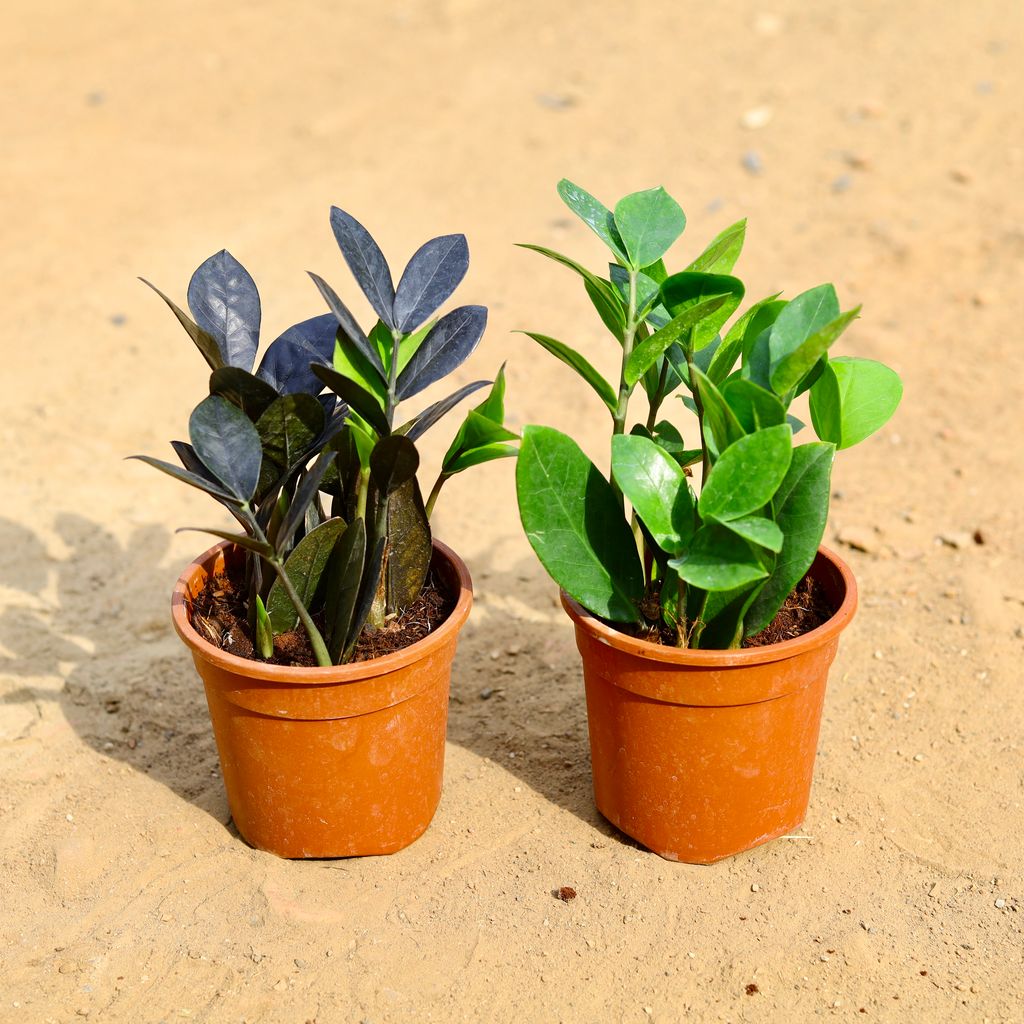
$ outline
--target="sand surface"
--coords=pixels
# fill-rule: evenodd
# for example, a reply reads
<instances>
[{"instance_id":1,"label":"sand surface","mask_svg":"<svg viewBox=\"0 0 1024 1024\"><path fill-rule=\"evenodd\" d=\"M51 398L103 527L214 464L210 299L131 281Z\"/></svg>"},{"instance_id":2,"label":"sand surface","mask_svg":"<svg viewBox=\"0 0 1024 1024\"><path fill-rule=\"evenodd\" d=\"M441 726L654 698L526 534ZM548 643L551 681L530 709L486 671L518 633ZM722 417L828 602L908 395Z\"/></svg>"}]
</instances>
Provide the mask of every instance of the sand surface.
<instances>
[{"instance_id":1,"label":"sand surface","mask_svg":"<svg viewBox=\"0 0 1024 1024\"><path fill-rule=\"evenodd\" d=\"M1014 2L566 4L143 3L50 1L9 10L1 40L3 361L0 442L0 1020L164 1022L619 1021L1024 1021L1024 762L1021 322L1024 10ZM321 310L306 268L355 293L326 224L329 204L342 204L370 225L397 267L429 235L465 229L475 258L461 298L490 305L491 327L465 382L508 360L511 421L556 424L600 456L607 422L589 391L513 329L538 329L578 346L611 372L615 353L571 275L510 243L545 243L601 266L600 244L561 207L553 186L565 174L607 199L663 182L689 212L683 256L744 214L751 219L740 271L753 297L834 280L845 305L865 304L841 350L888 361L904 375L906 400L887 430L839 459L829 538L852 562L863 599L832 672L809 816L799 834L708 869L667 863L624 840L593 810L579 664L569 626L518 528L510 463L497 462L452 483L438 507L437 532L467 557L479 595L455 665L444 798L432 827L416 845L389 859L291 863L248 849L230 823L200 684L168 621L171 583L204 541L174 527L220 522L209 500L121 457L165 451L205 387L204 363L137 273L182 299L192 267L225 245L251 269L263 292L265 335ZM426 438L428 474L450 439L441 428ZM580 894L568 905L550 895L564 884Z\"/></svg>"}]
</instances>

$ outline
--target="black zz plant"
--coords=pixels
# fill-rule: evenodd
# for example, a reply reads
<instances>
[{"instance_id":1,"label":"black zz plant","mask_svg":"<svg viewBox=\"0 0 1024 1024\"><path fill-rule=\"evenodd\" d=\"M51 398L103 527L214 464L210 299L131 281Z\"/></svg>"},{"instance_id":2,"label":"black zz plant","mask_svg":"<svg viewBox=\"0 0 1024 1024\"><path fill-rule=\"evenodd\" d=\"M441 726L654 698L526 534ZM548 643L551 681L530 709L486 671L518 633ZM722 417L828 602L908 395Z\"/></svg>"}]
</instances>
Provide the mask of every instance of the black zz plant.
<instances>
[{"instance_id":1,"label":"black zz plant","mask_svg":"<svg viewBox=\"0 0 1024 1024\"><path fill-rule=\"evenodd\" d=\"M204 530L246 549L246 607L257 654L272 658L275 636L303 626L319 666L351 661L362 630L380 628L417 598L426 580L432 552L429 516L444 481L472 465L516 454L516 435L504 428L504 367L495 379L470 382L403 422L397 419L398 406L458 368L479 345L488 317L484 306L468 305L431 319L467 274L469 254L465 237L458 233L431 239L412 256L396 288L383 252L365 228L350 215L335 206L329 218L342 255L379 319L367 334L328 283L310 274L331 311L291 326L269 346L254 373L262 310L253 278L226 249L209 258L193 274L187 292L191 318L157 289L211 367L209 394L190 415L189 442L171 442L181 466L146 456L134 456L213 497L230 511L243 531ZM444 458L435 484L425 504L416 477L420 460L415 441L466 397L490 384L489 396L466 416Z\"/></svg>"}]
</instances>

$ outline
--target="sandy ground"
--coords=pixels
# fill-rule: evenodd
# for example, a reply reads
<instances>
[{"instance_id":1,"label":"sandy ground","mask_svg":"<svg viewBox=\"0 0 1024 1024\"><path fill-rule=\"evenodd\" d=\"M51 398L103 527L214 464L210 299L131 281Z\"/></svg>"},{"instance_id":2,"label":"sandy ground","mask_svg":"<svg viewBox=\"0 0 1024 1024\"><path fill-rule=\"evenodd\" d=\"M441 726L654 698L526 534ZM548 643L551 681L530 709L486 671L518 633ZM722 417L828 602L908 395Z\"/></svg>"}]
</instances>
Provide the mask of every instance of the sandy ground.
<instances>
[{"instance_id":1,"label":"sandy ground","mask_svg":"<svg viewBox=\"0 0 1024 1024\"><path fill-rule=\"evenodd\" d=\"M44 2L9 10L2 38L3 396L0 448L0 1020L168 1022L611 1021L1024 1021L1023 690L1021 269L1024 264L1023 9L1012 0L956 4L922 2L645 4L344 3L150 4ZM455 666L444 800L430 831L391 859L290 863L247 849L230 823L200 685L168 622L169 588L202 541L173 528L218 520L208 500L121 456L162 451L204 389L203 362L136 273L182 298L191 268L226 244L259 280L267 334L320 310L307 267L354 293L327 226L328 205L343 204L369 224L397 266L429 234L465 229L475 258L462 300L488 303L493 320L470 378L508 359L513 421L558 424L600 454L606 422L588 391L512 329L537 328L580 346L609 371L615 355L571 276L510 244L529 239L601 264L599 243L568 218L553 189L563 174L607 198L663 182L688 209L687 252L742 215L751 219L741 270L752 296L834 280L846 304L864 302L864 318L841 342L845 351L886 359L904 375L907 399L889 429L839 460L830 536L858 537L871 551L845 550L861 583L862 607L833 667L811 808L802 833L709 869L668 864L618 836L593 810L580 673L570 629L517 527L510 464L496 463L451 484L438 509L438 533L466 555L479 593ZM435 461L449 440L439 429L425 445ZM745 128L743 114L762 107L770 123ZM561 884L579 891L571 905L551 898Z\"/></svg>"}]
</instances>

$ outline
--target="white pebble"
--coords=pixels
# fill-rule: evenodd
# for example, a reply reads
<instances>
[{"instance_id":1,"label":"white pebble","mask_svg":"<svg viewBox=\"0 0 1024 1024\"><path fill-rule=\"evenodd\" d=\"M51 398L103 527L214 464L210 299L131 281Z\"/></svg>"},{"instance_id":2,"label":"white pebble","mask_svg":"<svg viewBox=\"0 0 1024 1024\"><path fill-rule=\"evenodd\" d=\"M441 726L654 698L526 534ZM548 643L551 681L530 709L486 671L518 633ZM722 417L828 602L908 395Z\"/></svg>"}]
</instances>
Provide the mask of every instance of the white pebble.
<instances>
[{"instance_id":1,"label":"white pebble","mask_svg":"<svg viewBox=\"0 0 1024 1024\"><path fill-rule=\"evenodd\" d=\"M773 110L770 106L764 105L747 110L741 117L740 122L743 127L749 130L756 130L767 126L773 118Z\"/></svg>"}]
</instances>

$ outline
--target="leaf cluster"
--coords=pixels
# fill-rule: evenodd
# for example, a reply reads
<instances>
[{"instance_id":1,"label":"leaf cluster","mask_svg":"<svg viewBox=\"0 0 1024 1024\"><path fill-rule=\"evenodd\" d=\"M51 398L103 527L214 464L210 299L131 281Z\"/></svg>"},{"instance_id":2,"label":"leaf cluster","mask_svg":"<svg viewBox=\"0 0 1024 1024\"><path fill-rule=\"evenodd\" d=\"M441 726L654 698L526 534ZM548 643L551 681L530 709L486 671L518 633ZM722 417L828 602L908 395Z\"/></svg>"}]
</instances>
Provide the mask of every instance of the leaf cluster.
<instances>
[{"instance_id":1,"label":"leaf cluster","mask_svg":"<svg viewBox=\"0 0 1024 1024\"><path fill-rule=\"evenodd\" d=\"M686 227L686 218L678 203L660 187L621 198L613 210L565 179L557 188L566 205L592 229L613 255L606 275L595 273L568 257L536 245L525 245L578 274L597 313L621 349L619 381L609 382L577 349L544 334L525 333L578 374L600 399L612 420L611 473L605 478L572 439L547 426L526 427L516 473L520 514L529 542L555 582L590 611L612 622L668 628L682 647L732 648L767 626L810 566L822 537L828 512L830 474L835 451L856 444L879 429L893 414L903 394L899 378L890 368L872 360L830 355L830 348L860 313L858 308L842 312L833 285L823 284L786 301L773 294L738 312L746 294L743 282L732 274L745 239L745 220L723 229L681 272L669 274L662 259ZM677 426L660 415L664 402L675 394L696 418L688 447ZM794 446L793 435L804 426L789 411L793 399L808 391L812 424L819 440ZM630 424L628 404L639 386L647 398L647 418ZM691 466L702 466L700 493L693 488Z\"/></svg>"},{"instance_id":2,"label":"leaf cluster","mask_svg":"<svg viewBox=\"0 0 1024 1024\"><path fill-rule=\"evenodd\" d=\"M190 414L188 442L171 442L179 464L145 456L135 457L211 496L231 513L240 529L202 528L246 551L246 600L250 626L260 656L271 658L275 636L303 626L321 666L349 661L362 630L381 628L420 595L433 553L429 516L445 480L471 466L516 453L517 436L504 427L504 367L493 380L475 380L402 421L398 406L456 370L477 348L486 327L487 309L476 305L461 306L434 319L469 270L469 250L463 234L432 238L414 253L396 286L383 252L364 226L336 206L329 220L343 257L378 319L366 333L334 289L320 275L310 275L329 311L291 326L269 345L255 370L261 326L261 301L253 278L226 249L209 258L193 273L186 296L191 317L155 287L209 365L209 393ZM421 463L416 441L467 397L486 387L487 397L467 414L456 433L429 498L424 502L416 475Z\"/></svg>"}]
</instances>

